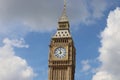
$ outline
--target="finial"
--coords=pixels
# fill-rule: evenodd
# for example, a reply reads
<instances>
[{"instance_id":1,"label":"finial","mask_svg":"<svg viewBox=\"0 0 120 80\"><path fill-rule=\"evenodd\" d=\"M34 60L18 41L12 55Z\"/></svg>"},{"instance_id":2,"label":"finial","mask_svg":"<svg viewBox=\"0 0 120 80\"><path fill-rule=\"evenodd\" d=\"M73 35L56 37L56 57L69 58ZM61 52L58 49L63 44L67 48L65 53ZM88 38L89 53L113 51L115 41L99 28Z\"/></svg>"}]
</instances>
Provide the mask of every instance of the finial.
<instances>
[{"instance_id":1,"label":"finial","mask_svg":"<svg viewBox=\"0 0 120 80\"><path fill-rule=\"evenodd\" d=\"M66 10L66 0L64 0L64 7Z\"/></svg>"},{"instance_id":2,"label":"finial","mask_svg":"<svg viewBox=\"0 0 120 80\"><path fill-rule=\"evenodd\" d=\"M66 14L66 0L64 0L64 7L62 15L59 20L59 22L69 21L68 20L68 18Z\"/></svg>"}]
</instances>

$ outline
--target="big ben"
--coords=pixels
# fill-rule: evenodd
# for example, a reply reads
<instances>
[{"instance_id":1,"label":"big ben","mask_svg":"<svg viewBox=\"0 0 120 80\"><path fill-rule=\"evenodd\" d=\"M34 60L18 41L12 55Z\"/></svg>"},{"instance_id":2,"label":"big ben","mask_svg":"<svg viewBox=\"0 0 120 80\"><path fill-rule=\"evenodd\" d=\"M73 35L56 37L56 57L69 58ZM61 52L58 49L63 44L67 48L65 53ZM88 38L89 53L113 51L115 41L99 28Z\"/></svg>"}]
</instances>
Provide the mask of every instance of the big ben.
<instances>
[{"instance_id":1,"label":"big ben","mask_svg":"<svg viewBox=\"0 0 120 80\"><path fill-rule=\"evenodd\" d=\"M49 60L48 64L49 68L48 74L49 78L48 76L49 79L47 80L74 80L75 68L76 55L76 51L74 45L74 44L70 31L69 27L70 27L68 18L66 12L66 0L64 0L64 7L61 17L59 19L58 23L58 27L56 33L52 36L51 41L49 47L50 50L49 55Z\"/></svg>"}]
</instances>

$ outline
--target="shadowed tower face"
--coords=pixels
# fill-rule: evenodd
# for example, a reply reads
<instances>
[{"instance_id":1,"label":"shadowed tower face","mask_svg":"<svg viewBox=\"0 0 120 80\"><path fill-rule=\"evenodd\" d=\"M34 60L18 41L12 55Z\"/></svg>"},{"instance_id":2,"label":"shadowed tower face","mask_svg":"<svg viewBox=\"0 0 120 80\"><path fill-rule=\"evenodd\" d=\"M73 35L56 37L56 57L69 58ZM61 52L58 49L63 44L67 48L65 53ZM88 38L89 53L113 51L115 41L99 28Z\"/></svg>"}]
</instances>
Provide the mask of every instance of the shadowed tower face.
<instances>
[{"instance_id":1,"label":"shadowed tower face","mask_svg":"<svg viewBox=\"0 0 120 80\"><path fill-rule=\"evenodd\" d=\"M70 33L69 26L70 28L69 23L69 21L67 16L66 13L66 0L64 0L64 7L61 17L59 18L57 31L56 32L52 38L51 41L49 48L50 49L49 56L49 72L48 70L49 74L48 72L49 79L47 80L74 80L75 66L75 57L76 53L72 37Z\"/></svg>"}]
</instances>

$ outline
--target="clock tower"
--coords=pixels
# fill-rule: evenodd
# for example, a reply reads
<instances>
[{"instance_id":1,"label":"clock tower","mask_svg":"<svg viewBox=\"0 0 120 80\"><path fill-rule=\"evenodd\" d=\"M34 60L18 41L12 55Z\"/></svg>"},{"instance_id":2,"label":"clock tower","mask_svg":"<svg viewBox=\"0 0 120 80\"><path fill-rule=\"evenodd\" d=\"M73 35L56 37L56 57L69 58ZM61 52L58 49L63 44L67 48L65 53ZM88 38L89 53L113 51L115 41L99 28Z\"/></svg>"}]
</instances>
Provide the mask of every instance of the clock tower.
<instances>
[{"instance_id":1,"label":"clock tower","mask_svg":"<svg viewBox=\"0 0 120 80\"><path fill-rule=\"evenodd\" d=\"M66 14L66 0L64 0L64 9L62 14L60 18L59 18L57 31L56 32L54 36L52 37L51 42L49 48L50 49L49 56L49 63L48 61L49 69L48 73L49 79L47 80L74 80L75 69L76 51L74 45L74 43L72 37L70 33L70 31L69 27L70 27L68 18Z\"/></svg>"}]
</instances>

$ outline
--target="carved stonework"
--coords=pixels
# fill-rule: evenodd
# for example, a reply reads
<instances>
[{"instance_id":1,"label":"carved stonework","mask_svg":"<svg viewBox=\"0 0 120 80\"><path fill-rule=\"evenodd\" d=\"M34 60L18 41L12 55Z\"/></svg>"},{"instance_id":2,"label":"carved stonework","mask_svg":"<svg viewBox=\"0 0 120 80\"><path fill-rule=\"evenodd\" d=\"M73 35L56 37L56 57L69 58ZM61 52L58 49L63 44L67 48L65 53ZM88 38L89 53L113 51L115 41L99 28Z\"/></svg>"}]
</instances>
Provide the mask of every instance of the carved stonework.
<instances>
[{"instance_id":1,"label":"carved stonework","mask_svg":"<svg viewBox=\"0 0 120 80\"><path fill-rule=\"evenodd\" d=\"M59 20L58 25L59 26L57 30L57 31L53 37L52 36L51 42L49 46L50 51L49 54L49 72L48 70L49 79L47 80L74 80L75 68L75 58L76 52L75 54L75 49L72 37L70 33L69 27L69 23L66 13L66 2L64 5L64 9L62 15Z\"/></svg>"}]
</instances>

